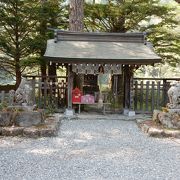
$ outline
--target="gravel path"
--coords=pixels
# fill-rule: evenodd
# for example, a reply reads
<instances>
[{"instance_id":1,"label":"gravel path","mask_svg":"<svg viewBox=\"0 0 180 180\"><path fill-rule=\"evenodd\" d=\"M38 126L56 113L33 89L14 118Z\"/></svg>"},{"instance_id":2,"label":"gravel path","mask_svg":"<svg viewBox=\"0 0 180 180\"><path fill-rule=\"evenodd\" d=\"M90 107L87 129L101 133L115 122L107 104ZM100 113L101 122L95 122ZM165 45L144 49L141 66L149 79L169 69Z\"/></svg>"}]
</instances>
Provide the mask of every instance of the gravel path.
<instances>
[{"instance_id":1,"label":"gravel path","mask_svg":"<svg viewBox=\"0 0 180 180\"><path fill-rule=\"evenodd\" d=\"M119 120L63 120L58 137L54 138L49 138L31 139L6 137L0 138L0 180L62 180L100 180L104 179L111 180L154 180L158 179L165 180L176 180L180 179L180 141L177 139L160 139L148 137L141 132L133 121L128 122Z\"/></svg>"}]
</instances>

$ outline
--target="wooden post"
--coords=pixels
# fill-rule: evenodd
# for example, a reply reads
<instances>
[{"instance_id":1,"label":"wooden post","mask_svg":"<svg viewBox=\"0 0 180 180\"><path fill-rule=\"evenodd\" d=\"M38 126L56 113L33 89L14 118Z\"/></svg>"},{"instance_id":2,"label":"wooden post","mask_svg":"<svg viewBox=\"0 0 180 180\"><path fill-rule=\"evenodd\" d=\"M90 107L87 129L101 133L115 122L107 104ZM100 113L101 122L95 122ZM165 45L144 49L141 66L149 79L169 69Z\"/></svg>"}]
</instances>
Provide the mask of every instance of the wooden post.
<instances>
[{"instance_id":1,"label":"wooden post","mask_svg":"<svg viewBox=\"0 0 180 180\"><path fill-rule=\"evenodd\" d=\"M68 66L68 108L71 109L72 109L72 96L73 82L73 73L71 71L71 66Z\"/></svg>"},{"instance_id":2,"label":"wooden post","mask_svg":"<svg viewBox=\"0 0 180 180\"><path fill-rule=\"evenodd\" d=\"M129 109L132 110L133 110L134 104L134 88L133 75L130 77L130 105Z\"/></svg>"},{"instance_id":3,"label":"wooden post","mask_svg":"<svg viewBox=\"0 0 180 180\"><path fill-rule=\"evenodd\" d=\"M140 92L140 111L143 111L143 88L144 84L142 80L141 82L140 85L141 83Z\"/></svg>"},{"instance_id":4,"label":"wooden post","mask_svg":"<svg viewBox=\"0 0 180 180\"><path fill-rule=\"evenodd\" d=\"M113 92L116 97L118 94L118 75L114 75L113 78Z\"/></svg>"},{"instance_id":5,"label":"wooden post","mask_svg":"<svg viewBox=\"0 0 180 180\"><path fill-rule=\"evenodd\" d=\"M42 95L42 83L40 78L39 77L38 86L38 107L43 108L41 107Z\"/></svg>"},{"instance_id":6,"label":"wooden post","mask_svg":"<svg viewBox=\"0 0 180 180\"><path fill-rule=\"evenodd\" d=\"M165 106L167 102L167 91L168 87L167 86L167 80L165 79L163 79L163 106Z\"/></svg>"},{"instance_id":7,"label":"wooden post","mask_svg":"<svg viewBox=\"0 0 180 180\"><path fill-rule=\"evenodd\" d=\"M151 102L151 111L155 110L154 109L154 108L155 102L154 104L155 96L154 98L155 92L154 93L155 89L155 83L156 82L152 81L152 85L151 94L152 97Z\"/></svg>"},{"instance_id":8,"label":"wooden post","mask_svg":"<svg viewBox=\"0 0 180 180\"><path fill-rule=\"evenodd\" d=\"M4 102L5 98L5 91L1 91L1 102Z\"/></svg>"},{"instance_id":9,"label":"wooden post","mask_svg":"<svg viewBox=\"0 0 180 180\"><path fill-rule=\"evenodd\" d=\"M125 82L124 87L124 107L125 109L129 109L130 107L130 84L131 76L132 76L130 72L129 66L127 65L125 65L124 70L124 84Z\"/></svg>"},{"instance_id":10,"label":"wooden post","mask_svg":"<svg viewBox=\"0 0 180 180\"><path fill-rule=\"evenodd\" d=\"M160 89L161 83L162 82L158 81L157 86L157 99L156 97L157 101L156 107L157 106L156 108L159 109L160 107Z\"/></svg>"},{"instance_id":11,"label":"wooden post","mask_svg":"<svg viewBox=\"0 0 180 180\"><path fill-rule=\"evenodd\" d=\"M149 81L147 81L146 84L146 98L145 102L146 106L145 104L146 109L144 109L148 112L149 107L148 109L149 101Z\"/></svg>"},{"instance_id":12,"label":"wooden post","mask_svg":"<svg viewBox=\"0 0 180 180\"><path fill-rule=\"evenodd\" d=\"M135 110L139 109L137 108L137 104L138 98L137 100L138 92L138 81L136 79L135 84L135 93L134 97L135 95L134 102L134 110Z\"/></svg>"},{"instance_id":13,"label":"wooden post","mask_svg":"<svg viewBox=\"0 0 180 180\"><path fill-rule=\"evenodd\" d=\"M35 77L33 77L32 82L32 98L33 104L36 104L35 95Z\"/></svg>"}]
</instances>

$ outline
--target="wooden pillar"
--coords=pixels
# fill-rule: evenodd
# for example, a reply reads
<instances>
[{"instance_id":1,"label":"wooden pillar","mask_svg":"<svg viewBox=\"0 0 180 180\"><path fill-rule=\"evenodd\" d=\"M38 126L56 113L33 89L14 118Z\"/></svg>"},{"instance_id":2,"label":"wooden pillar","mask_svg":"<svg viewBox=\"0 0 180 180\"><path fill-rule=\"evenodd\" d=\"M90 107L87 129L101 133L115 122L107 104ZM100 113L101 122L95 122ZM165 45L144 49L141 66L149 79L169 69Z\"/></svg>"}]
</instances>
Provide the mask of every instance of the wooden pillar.
<instances>
[{"instance_id":1,"label":"wooden pillar","mask_svg":"<svg viewBox=\"0 0 180 180\"><path fill-rule=\"evenodd\" d=\"M50 98L52 98L52 94L54 97L56 94L56 89L57 75L57 70L58 64L57 63L53 63L50 65L48 65L48 74L49 80L48 78L50 85L51 89L50 90L50 94L51 94Z\"/></svg>"},{"instance_id":2,"label":"wooden pillar","mask_svg":"<svg viewBox=\"0 0 180 180\"><path fill-rule=\"evenodd\" d=\"M35 93L35 75L32 79L32 98L33 104L36 104Z\"/></svg>"},{"instance_id":3,"label":"wooden pillar","mask_svg":"<svg viewBox=\"0 0 180 180\"><path fill-rule=\"evenodd\" d=\"M71 66L68 65L68 69L67 67L68 73L68 108L71 109L72 109L72 94L73 84L73 80L74 76L71 70Z\"/></svg>"},{"instance_id":4,"label":"wooden pillar","mask_svg":"<svg viewBox=\"0 0 180 180\"><path fill-rule=\"evenodd\" d=\"M165 106L167 102L167 93L168 89L167 84L167 80L165 79L163 79L163 106Z\"/></svg>"},{"instance_id":5,"label":"wooden pillar","mask_svg":"<svg viewBox=\"0 0 180 180\"><path fill-rule=\"evenodd\" d=\"M129 109L132 110L134 109L134 83L133 78L133 74L132 72L130 79L130 105Z\"/></svg>"},{"instance_id":6,"label":"wooden pillar","mask_svg":"<svg viewBox=\"0 0 180 180\"><path fill-rule=\"evenodd\" d=\"M132 109L133 107L133 70L128 66L130 65L125 65L124 68L124 108L127 109Z\"/></svg>"},{"instance_id":7,"label":"wooden pillar","mask_svg":"<svg viewBox=\"0 0 180 180\"><path fill-rule=\"evenodd\" d=\"M113 89L113 93L116 97L118 94L118 75L113 75L113 79L112 83L113 81L113 87L112 85Z\"/></svg>"}]
</instances>

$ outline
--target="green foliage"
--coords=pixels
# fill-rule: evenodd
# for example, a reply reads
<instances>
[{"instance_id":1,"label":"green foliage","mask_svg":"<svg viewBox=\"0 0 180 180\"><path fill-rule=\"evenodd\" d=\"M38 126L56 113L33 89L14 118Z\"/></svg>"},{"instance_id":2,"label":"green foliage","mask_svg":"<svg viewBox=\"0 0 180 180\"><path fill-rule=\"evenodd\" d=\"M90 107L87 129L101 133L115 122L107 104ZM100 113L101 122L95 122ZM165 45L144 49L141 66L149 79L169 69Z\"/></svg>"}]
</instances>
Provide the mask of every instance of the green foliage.
<instances>
[{"instance_id":1,"label":"green foliage","mask_svg":"<svg viewBox=\"0 0 180 180\"><path fill-rule=\"evenodd\" d=\"M18 79L22 72L28 67L32 67L36 66L47 67L43 57L46 47L47 38L53 38L53 32L47 28L49 27L53 28L68 29L68 6L61 5L65 0L50 0L46 1L38 0L0 0L0 19L1 17L0 26L0 69L2 69L8 73L14 75ZM84 17L85 29L89 31L124 32L135 31L148 31L148 38L153 44L157 53L163 58L164 62L168 62L172 66L176 66L180 58L179 50L180 46L179 38L179 31L177 22L179 18L176 14L179 14L179 7L176 3L175 6L170 6L165 4L161 4L159 0L108 0L108 4L85 4L84 8L85 18Z\"/></svg>"},{"instance_id":2,"label":"green foliage","mask_svg":"<svg viewBox=\"0 0 180 180\"><path fill-rule=\"evenodd\" d=\"M28 57L31 52L31 50L29 44L33 39L36 33L34 27L36 24L36 22L32 20L35 18L34 10L35 6L35 0L26 0L22 1L18 0L1 0L0 3L0 15L1 19L0 24L0 52L1 50L0 66L2 69L15 76L19 84L21 79L21 74L24 69L23 68L22 69L20 64L21 60L27 57Z\"/></svg>"},{"instance_id":3,"label":"green foliage","mask_svg":"<svg viewBox=\"0 0 180 180\"><path fill-rule=\"evenodd\" d=\"M180 37L179 33L174 32L170 29L158 28L157 29L153 29L149 35L150 36L148 36L150 40L153 44L157 53L163 58L163 61L168 63L172 66L176 67L180 60L180 50L179 52L180 46Z\"/></svg>"},{"instance_id":4,"label":"green foliage","mask_svg":"<svg viewBox=\"0 0 180 180\"><path fill-rule=\"evenodd\" d=\"M56 108L54 104L52 102L50 105L49 103L46 109L45 108L45 113L47 116L50 115L54 114L56 112Z\"/></svg>"},{"instance_id":5,"label":"green foliage","mask_svg":"<svg viewBox=\"0 0 180 180\"><path fill-rule=\"evenodd\" d=\"M128 0L124 1L114 0L109 0L107 4L86 4L85 7L85 19L86 27L93 27L92 29L96 31L103 30L101 31L118 32L125 32L129 31L138 30L140 27L140 23L143 21L149 21L153 15L161 18L163 19L166 18L166 14L168 14L169 9L164 6L162 6L158 5L159 1L160 0Z\"/></svg>"},{"instance_id":6,"label":"green foliage","mask_svg":"<svg viewBox=\"0 0 180 180\"><path fill-rule=\"evenodd\" d=\"M123 1L115 0L109 0L107 4L85 4L85 26L87 31L98 31L115 32L144 31L148 31L148 38L153 44L157 53L161 56L163 60L171 65L175 66L179 59L179 45L180 47L179 38L179 32L175 32L177 25L178 20L177 16L178 12L178 4L173 5L165 4L160 3L160 0L127 0ZM174 29L174 31L171 30Z\"/></svg>"},{"instance_id":7,"label":"green foliage","mask_svg":"<svg viewBox=\"0 0 180 180\"><path fill-rule=\"evenodd\" d=\"M46 29L49 27L56 27L59 25L61 18L61 12L59 6L61 1L57 0L50 0L46 1L36 0L0 0L0 15L1 19L0 24L0 68L15 76L16 80L19 79L22 73L26 68L27 66L38 65L45 65L45 62L43 58L44 52L45 52L47 39L52 38L53 36L53 32Z\"/></svg>"},{"instance_id":8,"label":"green foliage","mask_svg":"<svg viewBox=\"0 0 180 180\"><path fill-rule=\"evenodd\" d=\"M61 4L62 0L50 0L46 1L40 2L38 6L37 5L36 15L36 19L37 23L36 28L36 38L31 43L31 48L36 54L37 60L37 64L39 64L41 68L41 73L42 75L46 75L46 62L43 56L44 56L44 52L45 54L47 40L51 38L54 38L54 32L50 30L48 30L48 27L55 28L57 28L60 23L61 23L62 19L60 7L60 2Z\"/></svg>"}]
</instances>

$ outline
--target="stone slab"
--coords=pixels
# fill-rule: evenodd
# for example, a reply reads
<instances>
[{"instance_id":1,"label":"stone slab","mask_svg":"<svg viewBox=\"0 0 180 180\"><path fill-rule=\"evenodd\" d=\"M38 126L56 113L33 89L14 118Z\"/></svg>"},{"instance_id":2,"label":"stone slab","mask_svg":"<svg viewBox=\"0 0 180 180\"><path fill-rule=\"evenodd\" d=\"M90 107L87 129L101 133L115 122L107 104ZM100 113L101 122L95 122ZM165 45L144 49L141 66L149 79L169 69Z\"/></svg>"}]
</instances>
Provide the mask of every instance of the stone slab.
<instances>
[{"instance_id":1,"label":"stone slab","mask_svg":"<svg viewBox=\"0 0 180 180\"><path fill-rule=\"evenodd\" d=\"M60 124L59 116L57 115L46 119L44 123L37 126L25 127L16 127L18 126L12 127L0 127L0 136L21 136L30 138L47 137L54 137L58 135L59 128Z\"/></svg>"},{"instance_id":2,"label":"stone slab","mask_svg":"<svg viewBox=\"0 0 180 180\"><path fill-rule=\"evenodd\" d=\"M1 135L4 136L21 136L23 133L24 128L22 127L2 127L1 131Z\"/></svg>"},{"instance_id":3,"label":"stone slab","mask_svg":"<svg viewBox=\"0 0 180 180\"><path fill-rule=\"evenodd\" d=\"M21 112L17 114L15 122L17 126L26 127L30 127L34 125L38 125L42 123L43 121L42 114L41 112L37 112L34 111L30 112Z\"/></svg>"},{"instance_id":4,"label":"stone slab","mask_svg":"<svg viewBox=\"0 0 180 180\"><path fill-rule=\"evenodd\" d=\"M149 121L145 121L143 122L137 123L139 127L142 131L143 132L147 134L152 137L167 137L180 138L180 130L170 129L163 128L163 127L154 123L154 121L150 120Z\"/></svg>"},{"instance_id":5,"label":"stone slab","mask_svg":"<svg viewBox=\"0 0 180 180\"><path fill-rule=\"evenodd\" d=\"M123 115L128 115L129 111L129 109L123 109Z\"/></svg>"},{"instance_id":6,"label":"stone slab","mask_svg":"<svg viewBox=\"0 0 180 180\"><path fill-rule=\"evenodd\" d=\"M66 109L64 113L65 116L74 116L75 112L74 114L74 109Z\"/></svg>"},{"instance_id":7,"label":"stone slab","mask_svg":"<svg viewBox=\"0 0 180 180\"><path fill-rule=\"evenodd\" d=\"M149 127L148 131L147 132L149 136L154 137L162 137L163 135L163 129L161 129L154 127Z\"/></svg>"},{"instance_id":8,"label":"stone slab","mask_svg":"<svg viewBox=\"0 0 180 180\"><path fill-rule=\"evenodd\" d=\"M135 112L136 111L129 111L128 114L129 117L131 117L136 115Z\"/></svg>"},{"instance_id":9,"label":"stone slab","mask_svg":"<svg viewBox=\"0 0 180 180\"><path fill-rule=\"evenodd\" d=\"M40 132L38 128L32 127L28 127L30 128L25 128L22 135L25 137L35 138L40 137Z\"/></svg>"}]
</instances>

